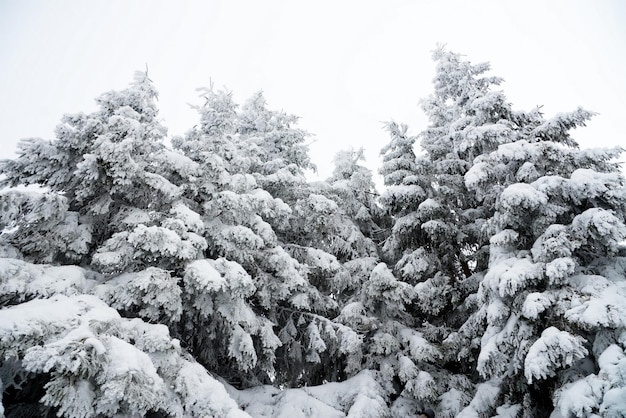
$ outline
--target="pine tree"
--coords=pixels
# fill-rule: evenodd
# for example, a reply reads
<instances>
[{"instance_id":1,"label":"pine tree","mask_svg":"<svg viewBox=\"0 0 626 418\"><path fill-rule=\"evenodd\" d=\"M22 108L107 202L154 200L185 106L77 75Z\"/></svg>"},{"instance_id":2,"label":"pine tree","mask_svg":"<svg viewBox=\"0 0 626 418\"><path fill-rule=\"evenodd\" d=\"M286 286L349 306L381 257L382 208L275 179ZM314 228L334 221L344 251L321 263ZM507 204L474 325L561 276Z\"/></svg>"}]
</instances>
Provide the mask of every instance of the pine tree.
<instances>
[{"instance_id":1,"label":"pine tree","mask_svg":"<svg viewBox=\"0 0 626 418\"><path fill-rule=\"evenodd\" d=\"M67 275L69 267L46 267L14 263L16 270L3 274L3 297L8 285L24 285L23 272L28 271L30 275L27 291L48 298L32 300L0 310L0 372L4 393L2 398L7 416L46 416L51 413L66 417L117 416L145 416L150 414L161 416L214 416L245 417L220 383L198 364L187 357L177 340L171 338L165 326L147 323L137 319L125 319L95 296L72 293L84 292L89 285L97 285L86 270L75 268L73 287L64 287L68 282L55 284L53 289L44 287L59 280L59 273Z\"/></svg>"},{"instance_id":2,"label":"pine tree","mask_svg":"<svg viewBox=\"0 0 626 418\"><path fill-rule=\"evenodd\" d=\"M604 350L623 350L619 343L620 325L608 319L611 303L606 294L588 289L607 287L616 295L624 294L620 284L624 276L620 244L625 237L624 214L625 203L624 180L615 161L621 151L617 149L580 150L568 131L584 124L593 114L581 109L545 120L537 110L526 115L525 124L515 142L501 145L497 150L478 159L466 177L466 183L487 201L494 202L495 213L485 224L491 234L489 267L476 295L480 306L461 329L461 333L475 339L471 344L480 347L476 368L484 379L499 379L499 399L492 407L504 402L515 405L529 415L543 415L555 408L563 415L585 416L591 412L613 417L624 405L614 397L622 383L590 372L607 367L609 371L620 366L601 362ZM602 388L581 397L574 389L589 384ZM496 197L490 184L500 184L500 192ZM590 306L598 306L598 311L591 311Z\"/></svg>"},{"instance_id":3,"label":"pine tree","mask_svg":"<svg viewBox=\"0 0 626 418\"><path fill-rule=\"evenodd\" d=\"M327 193L331 193L339 203L343 211L359 228L363 235L378 243L385 237L384 228L389 221L385 216L377 200L379 195L375 186L372 172L361 163L365 161L364 149L350 149L338 152L333 160L335 166L331 177L321 184L330 186Z\"/></svg>"},{"instance_id":4,"label":"pine tree","mask_svg":"<svg viewBox=\"0 0 626 418\"><path fill-rule=\"evenodd\" d=\"M56 131L57 138L51 141L36 139L21 141L18 159L2 161L0 168L5 176L3 185L38 185L46 189L40 192L5 191L0 196L4 210L0 221L3 232L0 238L4 254L16 258L24 258L26 262L76 264L92 268L91 281L72 283L68 290L78 293L93 293L124 315L172 325L180 321L184 300L180 282L188 263L202 256L207 244L202 235L204 225L199 215L190 209L183 198L184 182L197 175L197 165L185 157L166 149L163 143L166 131L157 118L156 91L145 73L137 73L134 82L127 89L105 93L96 100L100 108L92 114L66 115ZM47 298L66 290L59 287L68 280L62 276L73 274L68 266L47 277L47 281L58 280L59 286L48 284L46 288L15 287L14 270L11 266L1 277L4 286L3 304L11 305L32 299ZM89 411L71 412L72 393L61 391L44 397L45 402L71 416L94 415ZM43 386L46 377L55 366L32 368L37 377L32 382L33 387L53 390L51 385ZM23 263L18 269L18 280L35 280L38 269ZM26 358L15 359L10 351L3 351L3 368L15 363L29 371ZM56 335L58 350L72 350L63 345L73 343L62 335ZM125 337L139 353L145 350L134 337ZM124 413L125 409L101 409L102 414ZM156 403L137 413L160 409ZM74 377L67 376L56 383L64 385ZM75 332L67 325L63 332ZM133 400L128 408L138 407ZM44 321L45 326L56 326Z\"/></svg>"},{"instance_id":5,"label":"pine tree","mask_svg":"<svg viewBox=\"0 0 626 418\"><path fill-rule=\"evenodd\" d=\"M499 144L509 142L514 128L514 115L501 92L494 89L502 80L486 75L488 64L473 65L456 54L439 49L432 55L437 63L433 94L422 102L422 107L429 119L429 126L416 137L409 135L407 126L391 122L386 125L392 140L382 151L383 163L381 171L388 186L381 200L388 213L395 218L390 237L385 242L383 250L397 277L412 286L413 297L407 306L414 319L406 325L428 339L438 353L436 357L423 357L418 370L432 370L437 377L432 380L431 397L420 401L451 398L455 400L455 406L444 412L453 416L461 409L472 390L469 381L457 372L472 373L467 363L457 361L455 347L451 351L443 342L450 333L464 322L473 307L463 302L477 287L488 257L488 239L482 228L490 209L481 206L474 192L466 187L464 177L477 157L497 148ZM403 384L408 398L418 398ZM417 138L422 152L416 154L414 147ZM446 364L446 369L439 368L438 363Z\"/></svg>"},{"instance_id":6,"label":"pine tree","mask_svg":"<svg viewBox=\"0 0 626 418\"><path fill-rule=\"evenodd\" d=\"M626 285L626 191L619 164L620 149L579 149L569 131L584 125L594 114L581 108L546 120L539 110L513 111L498 87L500 78L488 76L489 64L475 65L439 48L433 94L421 103L430 123L417 137L409 134L407 126L391 122L386 125L391 138L384 150L382 172L387 189L378 200L371 173L362 163L362 149L339 152L332 175L326 182L308 183L303 173L312 167L306 144L307 133L296 127L297 117L269 109L260 92L239 107L228 92L203 89L204 104L197 107L201 122L166 148L166 130L158 118L155 88L144 72L126 89L100 95L96 112L64 116L53 140L22 140L18 158L0 162L1 186L37 185L40 191L3 190L0 194L0 377L3 413L9 416L248 416L241 410L278 416L293 413L330 416L407 416L429 405L444 417L501 416L623 416L626 410Z\"/></svg>"},{"instance_id":7,"label":"pine tree","mask_svg":"<svg viewBox=\"0 0 626 418\"><path fill-rule=\"evenodd\" d=\"M379 207L375 199L377 195L370 170L358 163L363 159L362 151L349 150L338 153L334 159L335 167L333 174L327 181L310 184L305 190L306 194L294 203L294 216L291 221L291 229L286 236L291 243L288 247L297 259L309 268L309 280L323 295L328 295L335 304L332 310L325 315L334 319L333 324L341 324L339 329L340 355L334 354L335 349L328 350L320 365L325 370L333 370L332 380L341 379L351 376L361 370L368 334L373 327L372 317L368 317L361 302L363 289L369 279L370 272L379 262L377 245L381 232L378 223L384 221ZM381 397L386 398L386 393L381 393ZM331 347L337 346L332 340Z\"/></svg>"},{"instance_id":8,"label":"pine tree","mask_svg":"<svg viewBox=\"0 0 626 418\"><path fill-rule=\"evenodd\" d=\"M434 82L435 92L421 103L429 119L429 125L419 136L422 153L416 157L412 147L415 139L407 135L407 127L393 123L386 125L392 138L390 144L382 150L384 162L381 171L389 188L383 197L387 210L397 218L392 235L384 247L393 262L397 262L396 269L403 273L404 279L416 283L432 277L433 272L421 272L418 266L425 263L434 264L434 268L451 287L484 267L486 259L481 248L487 244L480 232L485 217L472 192L465 187L464 177L476 157L496 149L499 144L508 142L514 126L514 115L501 92L493 89L502 81L498 78L484 75L489 69L488 64L473 65L461 59L459 55L439 49L433 54L437 64Z\"/></svg>"},{"instance_id":9,"label":"pine tree","mask_svg":"<svg viewBox=\"0 0 626 418\"><path fill-rule=\"evenodd\" d=\"M302 172L310 166L305 141L306 133L292 126L296 117L267 109L262 95L256 94L239 110L229 93L208 89L204 91L206 103L198 108L201 125L173 141L175 147L198 164L202 173L188 189L188 195L200 213L206 227L204 234L208 243L207 256L212 259L225 260L241 269L249 280L240 310L219 309L206 313L203 307L193 305L185 315L190 317L185 321L196 325L211 321L204 327L212 331L198 334L190 328L181 332L200 360L238 386L272 382L296 386L337 379L346 367L344 358L350 358L358 347L356 333L344 325L330 321L337 309L337 303L331 295L332 288L322 278L337 276L342 269L336 258L315 246L309 246L298 232L310 210L321 211L308 221L338 212L337 204L324 196L311 194ZM233 329L239 334L238 348L245 342L247 349L234 357L229 350L235 349ZM244 317L230 317L242 310L248 313ZM215 325L215 314L220 318L220 327Z\"/></svg>"},{"instance_id":10,"label":"pine tree","mask_svg":"<svg viewBox=\"0 0 626 418\"><path fill-rule=\"evenodd\" d=\"M459 332L444 332L442 346L447 369L461 363L469 376L474 365L484 381L477 386L474 398L459 416L488 414L537 416L551 413L553 400L563 415L614 411L620 409L611 390L614 381L601 391L579 403L571 401L561 387L573 388L582 379L590 380L587 367L594 362L591 350L599 324L590 325L572 313L586 310L576 305L584 301L585 307L600 296L586 294L583 284L602 274L610 284L620 276L599 266L619 264L619 243L623 238L624 184L614 161L620 150L579 150L568 130L583 125L593 114L582 109L546 121L539 111L513 112L501 92L488 88L500 81L495 77L477 77L489 68L486 64L472 65L455 54L439 51L435 56L440 62L435 80L436 94L424 103L432 124L422 137L427 170L432 180L429 197L421 203L416 215L417 223L426 236L426 245L419 250L420 259L429 254L428 262L404 264L402 258L396 267L437 265L439 272L416 287L416 294L436 308L443 309L436 296L447 293L453 306L462 301L455 312L472 314L464 320L463 315L451 316L441 309L433 323L445 318L445 325ZM452 281L445 280L445 288L430 285L443 271ZM454 291L455 281L460 279L468 284ZM617 348L607 343L596 351L597 357L606 347ZM603 402L603 390L612 395ZM459 409L447 411L451 415L459 413ZM462 278L473 272L469 280Z\"/></svg>"},{"instance_id":11,"label":"pine tree","mask_svg":"<svg viewBox=\"0 0 626 418\"><path fill-rule=\"evenodd\" d=\"M420 135L423 152L413 159L413 138L407 135L407 128L390 122L391 143L383 150L385 162L381 171L389 187L382 200L396 220L384 248L399 278L414 284L415 299L410 311L428 322L412 329L428 334L429 342L441 352L439 373L461 372L468 377L446 387L439 379L433 389L441 403L440 412L445 416L506 415L522 413L532 417L552 412L552 400L562 414L615 413L621 405L615 400L621 383L601 377L593 381L587 368L607 347L613 355L623 348L619 344L619 325L615 334L601 328L600 322L608 324L606 317L582 320L581 312L591 313L588 306L612 306L584 288L591 278L601 276L608 287L620 295L620 266L621 261L619 244L623 238L624 190L615 160L620 150L580 150L568 131L584 124L593 114L582 109L546 120L538 109L528 112L513 111L501 91L493 90L502 80L483 75L490 67L486 64L474 65L447 51L435 51L437 63L434 94L422 103L431 123ZM604 387L588 393L579 403L570 399L571 394L586 387ZM619 355L604 365L614 373L619 369ZM606 341L598 346L596 332ZM474 380L475 369L483 380Z\"/></svg>"},{"instance_id":12,"label":"pine tree","mask_svg":"<svg viewBox=\"0 0 626 418\"><path fill-rule=\"evenodd\" d=\"M137 73L134 81L127 89L105 93L98 98L99 109L91 114L67 115L56 129L56 140L31 139L21 142L19 158L2 162L1 169L5 176L4 185L34 184L47 188L45 192L6 191L0 198L5 206L11 208L3 213L2 226L5 230L0 240L30 261L79 264L103 273L110 282L108 290L100 296L127 315L170 323L178 320L182 309L178 281L186 263L199 257L207 245L201 234L204 227L197 214L190 210L182 198L182 182L194 175L197 168L192 161L165 148L164 141L166 130L159 122L155 102L157 93L146 73Z\"/></svg>"},{"instance_id":13,"label":"pine tree","mask_svg":"<svg viewBox=\"0 0 626 418\"><path fill-rule=\"evenodd\" d=\"M30 221L23 216L5 220L6 226L15 226L15 233L2 236L8 244L19 247L27 258L38 261L91 263L102 272L117 273L151 265L150 260L165 254L173 260L163 264L164 269L180 267L180 261L192 259L207 245L194 231L172 219L174 213L184 211L184 202L179 202L182 190L168 179L171 173L181 171L180 179L188 177L195 167L164 148L166 128L159 123L155 101L158 93L145 73L136 73L134 82L125 90L105 93L96 99L100 109L91 114L66 115L56 130L56 140L27 139L20 142L18 159L1 161L0 170L5 176L2 185L38 185L48 190L28 214L44 218ZM32 198L12 192L3 196L9 206L32 206ZM54 240L52 232L60 232L63 238ZM38 240L40 234L49 237Z\"/></svg>"}]
</instances>

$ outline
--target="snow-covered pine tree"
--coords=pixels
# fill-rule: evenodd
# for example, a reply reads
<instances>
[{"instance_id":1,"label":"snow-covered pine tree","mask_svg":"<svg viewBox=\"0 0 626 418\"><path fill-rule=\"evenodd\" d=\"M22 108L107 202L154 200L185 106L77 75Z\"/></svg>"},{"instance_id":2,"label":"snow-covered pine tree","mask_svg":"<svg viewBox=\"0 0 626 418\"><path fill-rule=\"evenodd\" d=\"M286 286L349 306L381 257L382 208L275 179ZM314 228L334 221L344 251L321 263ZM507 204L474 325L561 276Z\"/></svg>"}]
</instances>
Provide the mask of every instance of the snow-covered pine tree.
<instances>
[{"instance_id":1,"label":"snow-covered pine tree","mask_svg":"<svg viewBox=\"0 0 626 418\"><path fill-rule=\"evenodd\" d=\"M390 141L381 151L383 164L379 171L383 175L384 183L387 187L380 199L384 209L393 219L393 233L385 240L385 249L392 264L401 257L404 248L412 248L418 245L418 239L421 234L418 223L414 219L419 205L427 196L428 182L417 176L417 166L414 148L416 137L408 135L408 126L394 122L388 122L385 127L390 136Z\"/></svg>"},{"instance_id":2,"label":"snow-covered pine tree","mask_svg":"<svg viewBox=\"0 0 626 418\"><path fill-rule=\"evenodd\" d=\"M378 194L371 170L364 165L365 159L363 148L355 149L351 148L337 153L333 161L335 166L331 177L323 183L331 186L330 190L336 195L344 212L353 220L365 236L379 243L387 236L385 228L389 223L390 219L384 215L383 210L378 201Z\"/></svg>"},{"instance_id":3,"label":"snow-covered pine tree","mask_svg":"<svg viewBox=\"0 0 626 418\"><path fill-rule=\"evenodd\" d=\"M481 206L474 193L465 186L464 178L476 157L496 149L500 144L509 142L515 117L503 94L495 88L502 80L485 74L489 69L488 64L473 65L455 54L439 48L433 56L437 63L433 94L422 102L422 107L429 119L429 125L416 137L409 135L407 126L391 122L386 125L392 140L382 151L384 164L380 170L388 187L381 200L388 213L395 218L390 237L386 240L383 250L397 277L412 286L413 296L409 310L415 322L406 324L436 346L438 357L424 357L416 370L432 369L437 377L432 380L430 402L437 398L450 400L440 412L452 416L462 408L472 391L470 382L463 375L471 372L471 365L457 360L457 352L441 344L449 333L464 322L472 307L462 303L477 288L480 273L487 266L488 238L481 227L489 216L489 209ZM418 138L421 152L415 153L414 144ZM405 387L406 397L416 399Z\"/></svg>"},{"instance_id":4,"label":"snow-covered pine tree","mask_svg":"<svg viewBox=\"0 0 626 418\"><path fill-rule=\"evenodd\" d=\"M625 365L620 354L624 349L624 312L614 298L624 298L625 273L622 243L626 235L624 220L626 197L623 178L616 161L621 149L580 149L568 131L584 124L593 114L581 109L545 120L538 110L526 114L514 141L478 158L466 177L466 185L496 209L485 225L491 236L489 267L477 293L478 309L461 328L461 332L479 351L476 368L484 379L497 383L490 403L474 403L468 411L467 417L479 411L493 411L496 407L508 405L528 416L546 415L561 416L622 416L626 410L623 396L625 380L614 377Z\"/></svg>"},{"instance_id":5,"label":"snow-covered pine tree","mask_svg":"<svg viewBox=\"0 0 626 418\"><path fill-rule=\"evenodd\" d=\"M164 144L166 129L159 121L155 102L157 93L146 73L137 72L134 81L127 89L105 93L96 99L100 109L90 114L66 115L56 130L56 140L28 139L20 142L18 159L1 161L0 170L5 176L2 185L38 185L47 190L33 205L34 196L14 191L3 194L2 199L24 213L4 220L4 227L13 227L14 233L3 233L3 241L19 249L28 259L37 261L90 263L98 270L113 274L156 265L152 262L158 257L162 268L173 269L180 268L182 262L196 258L207 245L184 220L175 220L177 215L187 215L185 203L180 201L181 189L167 178L176 172L180 181L193 174L195 168L192 162L167 150Z\"/></svg>"},{"instance_id":6,"label":"snow-covered pine tree","mask_svg":"<svg viewBox=\"0 0 626 418\"><path fill-rule=\"evenodd\" d=\"M0 221L3 255L32 262L73 263L92 268L103 274L93 273L91 284L72 288L77 293L94 293L124 315L169 324L178 323L182 310L182 303L180 282L187 263L202 256L207 244L201 234L204 228L199 215L190 209L183 198L184 182L197 175L197 165L184 156L166 149L163 143L166 131L157 118L156 91L145 73L137 73L134 81L127 89L105 93L96 100L100 109L90 114L67 115L57 128L55 140L30 139L21 142L18 159L1 161L0 169L4 176L3 185L39 185L44 191L3 191L0 198L4 209ZM60 291L54 284L48 284L52 289L41 292L26 292L24 286L33 277L27 273L31 267L18 268L18 279L27 282L18 287L6 285L14 278L11 266L0 278L7 293L2 296L2 303L12 305L34 298L51 297ZM67 266L48 279L62 283L72 270ZM36 374L31 384L44 392L47 375ZM65 351L61 342L67 342L61 334L58 346ZM3 361L7 360L8 352L3 352Z\"/></svg>"},{"instance_id":7,"label":"snow-covered pine tree","mask_svg":"<svg viewBox=\"0 0 626 418\"><path fill-rule=\"evenodd\" d=\"M433 56L437 63L434 81L435 92L421 103L429 119L429 126L419 134L421 152L416 157L412 146L416 138L407 135L407 127L392 122L387 125L392 141L382 150L384 163L381 170L388 188L381 198L387 209L396 219L391 237L386 241L385 250L391 261L396 262L395 270L407 281L413 283L424 282L423 287L434 287L439 289L438 293L448 299L429 303L430 308L424 312L436 315L454 299L458 300L456 285L484 268L487 259L482 248L487 243L480 231L485 217L472 192L465 187L464 176L477 156L495 150L499 144L508 142L511 134L513 114L501 91L493 89L502 80L485 74L489 68L488 64L473 65L461 59L460 55L438 49ZM423 271L426 264L430 266L429 271ZM428 292L419 292L426 297Z\"/></svg>"},{"instance_id":8,"label":"snow-covered pine tree","mask_svg":"<svg viewBox=\"0 0 626 418\"><path fill-rule=\"evenodd\" d=\"M300 273L306 281L289 300L276 304L272 312L267 313L275 320L282 346L277 349L278 381L283 381L292 386L310 385L328 381L334 381L344 376L350 358L357 358L360 352L353 342L357 340L354 330L327 319L336 316L338 303L331 293L332 286L331 281L342 269L335 257L316 247L303 245L303 240L298 231L308 213L301 211L303 201L309 210L310 197L317 192L308 185L304 176L304 170L316 168L309 161L308 148L305 142L308 134L294 126L297 121L295 116L267 109L265 100L261 93L256 93L242 107L238 122L238 131L242 139L258 147L258 163L253 166L251 172L261 187L288 207L290 211L279 218L268 219L281 246L300 268ZM322 204L325 210L332 201Z\"/></svg>"},{"instance_id":9,"label":"snow-covered pine tree","mask_svg":"<svg viewBox=\"0 0 626 418\"><path fill-rule=\"evenodd\" d=\"M34 139L21 141L18 159L3 161L0 168L5 177L3 185L38 185L48 190L41 193L12 191L4 192L0 198L14 210L4 212L2 241L16 249L29 261L73 263L91 267L103 274L109 285L99 296L125 314L168 323L178 321L182 309L178 282L187 263L201 256L207 245L201 234L204 228L199 216L188 207L183 197L184 182L195 175L198 167L190 159L166 149L164 143L166 128L159 122L156 104L157 92L146 73L137 72L133 83L125 90L108 92L97 98L98 110L89 114L66 115L56 130L56 139L49 141Z\"/></svg>"},{"instance_id":10,"label":"snow-covered pine tree","mask_svg":"<svg viewBox=\"0 0 626 418\"><path fill-rule=\"evenodd\" d=\"M246 316L241 318L241 310L208 308L216 313L212 316L202 312L203 307L194 305L183 315L195 318L191 322L197 325L205 322L209 333L188 329L181 333L200 360L239 387L262 383L277 383L297 386L336 379L346 366L346 359L359 353L356 333L346 326L327 319L336 316L337 303L329 293L329 284L315 279L319 273L336 275L340 267L335 257L313 247L303 247L301 240L294 242L293 225L307 224L297 206L309 201L337 211L337 204L320 195L311 196L302 171L310 166L305 143L306 133L292 126L296 119L292 116L267 109L262 95L256 94L239 110L230 93L207 89L203 92L207 102L198 108L201 124L183 137L173 139L174 146L198 164L202 173L186 191L201 215L206 226L204 234L209 244L207 255L214 259L227 259L247 275L249 282L246 293ZM230 356L225 351L232 330L240 330L242 341L248 341L246 363ZM215 314L227 325L215 328ZM333 367L323 367L331 362Z\"/></svg>"},{"instance_id":11,"label":"snow-covered pine tree","mask_svg":"<svg viewBox=\"0 0 626 418\"><path fill-rule=\"evenodd\" d=\"M393 166L382 173L391 175L386 196L390 208L400 215L386 249L404 248L395 270L403 277L425 280L414 287L423 312L437 309L436 316L426 319L449 329L436 332L446 369L463 371L471 378L474 366L483 378L471 396L472 385L453 386L445 393L439 389L440 411L444 416L474 416L478 415L531 416L548 415L556 405L555 416L585 416L590 413L615 414L624 406L618 400L623 382L612 377L620 368L622 317L600 289L610 289L614 294L622 295L623 271L619 245L623 238L624 188L615 159L620 150L580 150L568 131L585 123L593 114L581 109L545 120L539 111L513 112L501 92L489 89L500 81L492 77L477 77L489 68L486 64L473 65L454 54L440 50L434 54L439 63L435 80L436 94L423 103L432 123L422 135L423 153L409 172L394 176ZM402 229L413 232L407 237L423 245L414 251L393 234ZM423 201L398 207L393 203L407 201L412 192ZM392 143L407 131L393 127ZM607 362L598 360L608 349ZM462 412L458 408L474 397ZM600 286L591 291L590 282Z\"/></svg>"},{"instance_id":12,"label":"snow-covered pine tree","mask_svg":"<svg viewBox=\"0 0 626 418\"><path fill-rule=\"evenodd\" d=\"M440 327L430 328L429 342L440 342L441 362L447 371L460 371L470 377L475 366L484 380L475 387L465 378L446 388L436 384L434 391L440 401L439 412L444 416L458 415L536 416L549 414L556 405L555 416L582 415L596 413L618 416L623 382L614 375L621 369L622 336L621 313L600 289L610 289L614 294L623 295L623 262L618 253L623 234L624 184L614 161L620 150L580 150L567 131L583 124L592 114L581 109L546 121L539 111L513 112L501 92L491 89L501 80L483 75L488 64L473 65L455 54L439 50L434 55L438 62L434 95L422 103L431 124L421 135L422 154L411 164L413 138L407 136L405 127L389 124L392 142L385 150L385 164L382 170L389 188L382 199L397 220L385 248L400 278L416 283L417 315ZM592 291L588 284L597 283L599 287Z\"/></svg>"},{"instance_id":13,"label":"snow-covered pine tree","mask_svg":"<svg viewBox=\"0 0 626 418\"><path fill-rule=\"evenodd\" d=\"M83 418L98 416L200 416L245 417L220 383L182 349L178 340L171 338L166 326L123 317L95 296L86 294L90 289L102 285L94 273L76 266L37 265L17 260L0 259L0 299L6 301L9 296L12 304L0 310L0 378L3 390L2 400L5 416L57 416Z\"/></svg>"},{"instance_id":14,"label":"snow-covered pine tree","mask_svg":"<svg viewBox=\"0 0 626 418\"><path fill-rule=\"evenodd\" d=\"M290 191L293 187L285 187L284 181L302 182L304 170L316 168L309 159L309 149L305 142L309 135L306 131L296 127L298 117L284 112L268 109L267 104L262 92L257 92L243 104L237 118L236 123L237 132L243 137L245 141L257 147L258 158L257 165L252 167L251 172L257 179L263 188L276 197L287 200L282 194Z\"/></svg>"},{"instance_id":15,"label":"snow-covered pine tree","mask_svg":"<svg viewBox=\"0 0 626 418\"><path fill-rule=\"evenodd\" d=\"M380 228L377 223L381 214L374 199L377 195L370 170L359 164L362 157L361 151L348 150L337 153L333 175L327 181L310 184L300 190L300 197L293 203L294 211L290 223L290 229L282 235L288 243L287 248L308 270L308 281L334 302L334 309L326 314L330 318L336 318L342 326L337 334L342 337L336 342L333 337L319 364L311 368L319 370L318 378L337 380L353 375L361 369L363 341L372 325L364 312L345 312L350 318L343 315L344 307L348 309L361 299L362 289L378 259L376 242Z\"/></svg>"}]
</instances>

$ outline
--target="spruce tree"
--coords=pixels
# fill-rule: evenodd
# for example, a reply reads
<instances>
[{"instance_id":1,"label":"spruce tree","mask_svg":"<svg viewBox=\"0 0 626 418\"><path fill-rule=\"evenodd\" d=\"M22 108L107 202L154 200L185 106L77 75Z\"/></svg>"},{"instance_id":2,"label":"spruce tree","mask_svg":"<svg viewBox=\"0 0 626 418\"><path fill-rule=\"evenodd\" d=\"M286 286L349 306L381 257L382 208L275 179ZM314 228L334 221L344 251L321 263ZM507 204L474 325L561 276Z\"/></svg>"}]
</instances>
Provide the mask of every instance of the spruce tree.
<instances>
[{"instance_id":1,"label":"spruce tree","mask_svg":"<svg viewBox=\"0 0 626 418\"><path fill-rule=\"evenodd\" d=\"M568 131L584 124L593 114L581 109L546 120L538 109L527 112L513 111L501 91L495 90L501 79L485 75L488 64L471 64L456 54L439 49L434 56L437 63L434 94L422 103L431 123L419 136L422 153L414 151L405 126L390 123L391 143L383 150L385 162L382 169L388 188L382 200L395 222L384 248L398 278L414 285L414 299L409 311L423 325L412 328L426 334L441 356L417 368L425 371L434 366L442 376L467 376L448 386L441 380L434 382L434 397L440 400L439 412L445 416L514 415L537 416L551 413L554 407L564 415L582 416L589 413L615 414L622 405L616 400L621 387L618 380L603 377L619 370L621 326L607 318L612 305L601 292L590 292L589 283L598 283L621 295L620 243L623 238L624 188L615 159L621 150L580 150ZM611 362L597 362L606 349ZM583 397L571 396L579 390L587 394ZM607 371L596 375L591 372L605 367Z\"/></svg>"},{"instance_id":2,"label":"spruce tree","mask_svg":"<svg viewBox=\"0 0 626 418\"><path fill-rule=\"evenodd\" d=\"M308 183L303 174L312 167L306 145L307 133L296 127L297 117L269 109L261 92L238 107L229 92L204 89L199 124L165 146L166 130L158 118L156 90L145 73L138 73L129 88L100 95L96 112L64 116L53 140L29 139L21 142L17 159L1 161L2 186L37 185L37 191L3 190L0 196L0 385L3 392L1 412L9 416L229 416L302 414L330 416L406 416L432 406L441 417L624 416L626 393L626 285L626 192L619 164L620 149L580 149L570 133L594 116L583 108L546 119L539 109L514 112L497 86L502 80L488 75L489 64L472 64L457 54L437 49L434 93L421 103L430 123L415 137L404 124L387 123L390 141L382 150L385 191L379 199L361 149L339 152L332 176L324 182Z\"/></svg>"},{"instance_id":3,"label":"spruce tree","mask_svg":"<svg viewBox=\"0 0 626 418\"><path fill-rule=\"evenodd\" d=\"M626 200L624 181L616 161L621 149L580 149L570 134L571 129L585 124L593 114L581 109L546 120L538 110L525 115L525 124L515 141L479 158L466 177L466 185L496 209L484 226L491 234L489 267L477 293L478 309L461 328L460 334L470 338L470 345L481 348L477 358L477 370L485 380L497 381L498 395L490 406L482 405L485 412L503 404L513 406L527 415L546 415L554 409L564 416L586 416L593 413L605 416L619 416L623 403L616 398L622 383L606 376L619 370L619 357L613 357L614 352L625 349L621 340L623 313L611 312L612 298L599 289L611 289L614 295L624 295L620 284L624 279L622 243L625 236L624 211ZM596 391L579 392L585 385L597 387ZM500 185L495 196L492 184ZM477 404L472 413L482 408ZM601 361L610 356L611 362Z\"/></svg>"},{"instance_id":4,"label":"spruce tree","mask_svg":"<svg viewBox=\"0 0 626 418\"><path fill-rule=\"evenodd\" d=\"M341 276L343 270L335 255L323 249L335 249L337 253L354 250L348 243L337 250L337 245L322 244L330 235L303 233L301 228L306 225L308 230L319 221L319 226L338 225L344 230L357 229L350 222L341 224L341 215L336 202L312 190L306 183L303 173L310 166L305 143L306 133L292 126L296 117L267 109L262 94L256 94L239 109L228 92L207 89L203 92L207 102L198 108L202 120L199 126L173 141L175 147L198 164L202 173L190 186L188 195L201 215L206 227L204 233L208 243L207 258L224 259L239 266L251 280L245 297L247 318L227 318L232 312L218 309L215 314L225 316L226 325L208 333L189 330L183 332L200 360L238 386L247 386L260 383L275 383L296 386L337 379L343 375L349 359L358 355L360 349L356 333L347 326L332 321L338 307L334 293L337 288L326 280ZM225 352L227 338L217 336L230 333L240 325L250 344L248 366L241 368L242 361ZM209 313L199 316L190 310L192 324L207 322L207 328L213 330L215 320ZM352 372L360 370L357 363ZM350 234L342 233L338 240ZM373 244L369 251L376 252Z\"/></svg>"},{"instance_id":5,"label":"spruce tree","mask_svg":"<svg viewBox=\"0 0 626 418\"><path fill-rule=\"evenodd\" d=\"M406 397L431 402L435 399L455 399L455 407L449 403L445 413L455 415L471 393L471 384L463 375L471 372L471 365L458 361L455 350L442 343L453 330L464 322L473 307L463 302L477 287L488 258L488 239L482 228L490 209L481 206L474 192L466 187L464 177L471 167L475 158L496 149L498 145L509 142L514 128L514 115L501 92L495 89L502 80L486 74L489 69L488 64L474 65L462 59L460 55L438 49L433 56L437 64L433 93L422 102L422 108L430 120L428 126L415 137L408 134L408 127L394 122L386 124L392 140L382 151L383 163L381 171L388 187L381 200L388 213L395 218L391 233L382 250L398 278L412 286L413 297L407 305L412 318L408 325L436 347L437 355L420 359L418 370L431 370L434 374L430 398L421 399L405 389ZM413 146L418 139L420 148L416 150Z\"/></svg>"}]
</instances>

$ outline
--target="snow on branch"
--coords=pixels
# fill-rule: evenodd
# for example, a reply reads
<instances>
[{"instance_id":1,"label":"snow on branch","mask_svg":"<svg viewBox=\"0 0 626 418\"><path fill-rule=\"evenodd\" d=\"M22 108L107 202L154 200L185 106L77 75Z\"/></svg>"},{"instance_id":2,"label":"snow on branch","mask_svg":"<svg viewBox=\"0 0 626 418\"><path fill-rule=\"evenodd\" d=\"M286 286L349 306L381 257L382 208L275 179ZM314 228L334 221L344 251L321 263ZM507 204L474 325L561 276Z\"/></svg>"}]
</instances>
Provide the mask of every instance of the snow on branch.
<instances>
[{"instance_id":1,"label":"snow on branch","mask_svg":"<svg viewBox=\"0 0 626 418\"><path fill-rule=\"evenodd\" d=\"M561 331L554 327L549 327L543 331L541 336L530 348L524 362L525 376L529 383L533 383L533 379L539 380L554 376L557 369L572 365L575 361L580 359L588 354L588 350L584 347L585 341L582 337L573 335L565 331Z\"/></svg>"}]
</instances>

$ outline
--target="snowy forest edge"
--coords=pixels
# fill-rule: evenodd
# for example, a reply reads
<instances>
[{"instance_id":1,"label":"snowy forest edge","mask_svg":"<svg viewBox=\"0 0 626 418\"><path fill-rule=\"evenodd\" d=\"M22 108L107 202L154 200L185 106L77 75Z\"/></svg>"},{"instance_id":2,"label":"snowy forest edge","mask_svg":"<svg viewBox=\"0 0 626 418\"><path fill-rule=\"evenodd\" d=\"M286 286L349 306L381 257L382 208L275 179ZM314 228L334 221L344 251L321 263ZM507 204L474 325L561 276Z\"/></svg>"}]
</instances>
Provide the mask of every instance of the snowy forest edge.
<instances>
[{"instance_id":1,"label":"snowy forest edge","mask_svg":"<svg viewBox=\"0 0 626 418\"><path fill-rule=\"evenodd\" d=\"M581 108L546 119L539 108L526 111L513 110L486 63L472 64L459 55L438 48L432 94L420 103L430 122L414 137L403 123L387 122L389 141L381 151L385 191L377 193L371 171L362 164L363 150L348 149L336 155L333 174L324 182L308 182L303 173L312 167L306 144L308 133L296 127L297 117L268 108L260 92L239 106L228 91L204 89L198 124L182 136L170 138L158 115L156 90L147 73L139 72L128 88L97 97L98 111L64 116L52 140L22 139L16 159L1 161L0 224L0 386L3 390L1 412L8 416L218 416L405 417L429 407L440 417L626 416L626 261L624 248L626 191L618 162L622 149L580 149L570 133L595 115ZM36 192L17 186L38 185Z\"/></svg>"}]
</instances>

